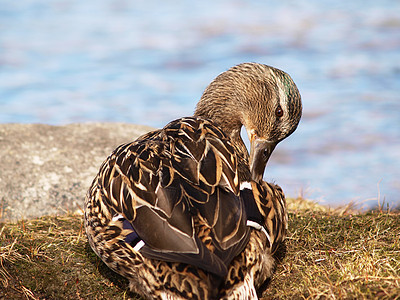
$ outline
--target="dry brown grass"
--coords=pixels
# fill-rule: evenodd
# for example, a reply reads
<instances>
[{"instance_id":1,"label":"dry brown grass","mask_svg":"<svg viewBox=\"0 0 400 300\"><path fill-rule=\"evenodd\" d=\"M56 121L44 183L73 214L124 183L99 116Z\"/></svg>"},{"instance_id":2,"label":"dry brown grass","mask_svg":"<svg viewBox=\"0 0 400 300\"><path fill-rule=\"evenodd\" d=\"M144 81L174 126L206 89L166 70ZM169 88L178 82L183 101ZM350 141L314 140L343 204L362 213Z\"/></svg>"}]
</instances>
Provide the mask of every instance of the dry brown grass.
<instances>
[{"instance_id":1,"label":"dry brown grass","mask_svg":"<svg viewBox=\"0 0 400 300\"><path fill-rule=\"evenodd\" d=\"M399 212L370 211L366 213L357 212L351 206L334 209L306 207L309 203L305 207L300 205L289 213L289 235L287 239L287 255L279 266L270 286L264 295L265 299L400 299L400 216ZM297 199L300 203L305 200Z\"/></svg>"},{"instance_id":2,"label":"dry brown grass","mask_svg":"<svg viewBox=\"0 0 400 300\"><path fill-rule=\"evenodd\" d=\"M0 299L116 299L135 298L134 294L128 292L127 283L125 279L109 270L91 250L88 244L83 228L82 216L72 215L53 217L45 217L34 220L3 224L0 233Z\"/></svg>"},{"instance_id":3,"label":"dry brown grass","mask_svg":"<svg viewBox=\"0 0 400 300\"><path fill-rule=\"evenodd\" d=\"M264 295L266 299L400 299L400 213L379 211L358 214L351 206L333 210L302 199L289 199L289 233L287 241L287 253ZM90 249L83 229L82 216L67 215L49 217L0 225L0 299L134 299L138 296L128 292L126 280L109 270Z\"/></svg>"}]
</instances>

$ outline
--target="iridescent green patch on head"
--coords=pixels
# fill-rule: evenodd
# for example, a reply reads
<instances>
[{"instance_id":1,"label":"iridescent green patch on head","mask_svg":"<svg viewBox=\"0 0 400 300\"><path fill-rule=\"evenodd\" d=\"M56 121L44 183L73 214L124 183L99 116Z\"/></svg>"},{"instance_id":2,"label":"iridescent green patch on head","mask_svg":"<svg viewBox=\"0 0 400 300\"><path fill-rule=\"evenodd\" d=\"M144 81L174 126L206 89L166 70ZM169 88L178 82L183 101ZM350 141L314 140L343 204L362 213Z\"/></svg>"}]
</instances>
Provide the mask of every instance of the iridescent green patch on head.
<instances>
[{"instance_id":1,"label":"iridescent green patch on head","mask_svg":"<svg viewBox=\"0 0 400 300\"><path fill-rule=\"evenodd\" d=\"M282 84L282 86L284 89L285 94L287 98L298 97L300 96L297 88L291 77L286 73L281 70L274 68L274 72L277 78Z\"/></svg>"},{"instance_id":2,"label":"iridescent green patch on head","mask_svg":"<svg viewBox=\"0 0 400 300\"><path fill-rule=\"evenodd\" d=\"M286 91L286 96L289 98L294 96L298 96L299 93L297 88L290 76L288 74L284 74L283 79L282 81Z\"/></svg>"}]
</instances>

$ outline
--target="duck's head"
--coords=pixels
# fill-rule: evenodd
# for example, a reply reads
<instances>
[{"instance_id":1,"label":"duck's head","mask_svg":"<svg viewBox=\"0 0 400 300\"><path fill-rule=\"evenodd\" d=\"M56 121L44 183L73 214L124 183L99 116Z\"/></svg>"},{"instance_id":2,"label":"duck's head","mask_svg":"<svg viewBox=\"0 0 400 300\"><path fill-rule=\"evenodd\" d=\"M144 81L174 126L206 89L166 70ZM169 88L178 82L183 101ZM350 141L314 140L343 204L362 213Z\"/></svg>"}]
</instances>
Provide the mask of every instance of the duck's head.
<instances>
[{"instance_id":1,"label":"duck's head","mask_svg":"<svg viewBox=\"0 0 400 300\"><path fill-rule=\"evenodd\" d=\"M220 126L223 131L231 137L238 147L247 153L243 142L240 136L240 131L242 124L246 129L251 145L249 161L252 180L258 181L262 179L266 164L276 145L291 134L297 127L301 117L302 109L301 96L294 82L288 74L278 69L266 65L255 63L243 63L232 68L216 77L205 90L196 108L195 116L211 119Z\"/></svg>"}]
</instances>

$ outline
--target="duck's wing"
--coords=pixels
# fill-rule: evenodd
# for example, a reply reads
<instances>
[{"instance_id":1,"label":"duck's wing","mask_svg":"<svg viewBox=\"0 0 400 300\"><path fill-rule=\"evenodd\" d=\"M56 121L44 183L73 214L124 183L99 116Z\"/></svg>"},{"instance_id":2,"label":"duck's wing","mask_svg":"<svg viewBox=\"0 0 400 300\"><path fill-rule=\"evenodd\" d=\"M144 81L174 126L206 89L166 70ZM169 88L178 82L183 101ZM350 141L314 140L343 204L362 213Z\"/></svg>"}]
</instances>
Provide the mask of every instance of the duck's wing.
<instances>
[{"instance_id":1,"label":"duck's wing","mask_svg":"<svg viewBox=\"0 0 400 300\"><path fill-rule=\"evenodd\" d=\"M113 225L131 231L125 241L140 240L145 243L139 252L146 257L168 261L189 263L221 276L226 275L228 263L245 247L249 237L249 230L246 224L246 215L243 203L239 196L239 182L235 150L226 136L216 127L208 121L196 118L183 118L170 123L164 129L150 133L129 144L122 145L103 163L96 183L101 204L109 213L108 218L114 217Z\"/></svg>"}]
</instances>

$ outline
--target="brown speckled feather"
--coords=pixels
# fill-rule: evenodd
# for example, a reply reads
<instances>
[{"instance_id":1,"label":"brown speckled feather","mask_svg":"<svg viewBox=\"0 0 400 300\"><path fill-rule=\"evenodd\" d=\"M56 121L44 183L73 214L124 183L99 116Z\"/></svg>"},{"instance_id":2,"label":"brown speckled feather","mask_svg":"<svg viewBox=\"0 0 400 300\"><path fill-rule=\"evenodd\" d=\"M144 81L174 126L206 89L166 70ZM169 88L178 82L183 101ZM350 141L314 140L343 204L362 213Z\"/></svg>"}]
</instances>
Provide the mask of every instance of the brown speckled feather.
<instances>
[{"instance_id":1,"label":"brown speckled feather","mask_svg":"<svg viewBox=\"0 0 400 300\"><path fill-rule=\"evenodd\" d=\"M162 130L150 133L129 144L120 146L104 163L100 171L101 176L94 181L94 188L100 196L103 217L108 221L115 215L121 215L132 224L134 230L146 245L140 250L143 256L167 261L188 263L220 276L226 275L228 265L233 257L242 251L249 238L249 229L246 225L246 217L243 204L239 196L239 186L234 148L224 134L208 121L197 118L186 118L172 122ZM210 229L210 247L215 251L210 251L195 233L195 222Z\"/></svg>"},{"instance_id":2,"label":"brown speckled feather","mask_svg":"<svg viewBox=\"0 0 400 300\"><path fill-rule=\"evenodd\" d=\"M117 272L121 272L121 266L114 267L117 245L124 247L118 250L134 263L141 265L150 258L155 269L153 260L189 264L207 279L204 284L207 290L213 290L216 295L221 279L214 279L215 287L204 271L223 277L228 274L224 290L230 290L238 283L243 282L246 272L241 272L240 268L252 268L260 261L256 256L257 251L252 250L252 244L248 244L251 229L246 224L245 198L241 196L237 172L237 155L229 140L214 126L208 121L197 118L186 118L172 122L162 130L149 133L132 143L120 146L103 164L88 194L86 215L89 240L93 249L100 249L98 255ZM263 245L260 249L269 249L271 255L284 236L285 226L284 197L280 189L269 185L252 182L252 194L258 209L264 218L269 239L264 236L257 241ZM111 221L114 215L121 215L132 224L133 229L146 245L137 254L125 240L132 230L124 229L122 221ZM161 285L160 280L152 279L152 284ZM197 287L200 279L196 278L194 282ZM232 259L241 253L230 266ZM131 272L128 268L121 273ZM242 252L247 244L249 249ZM161 264L167 270L172 271L165 265Z\"/></svg>"}]
</instances>

